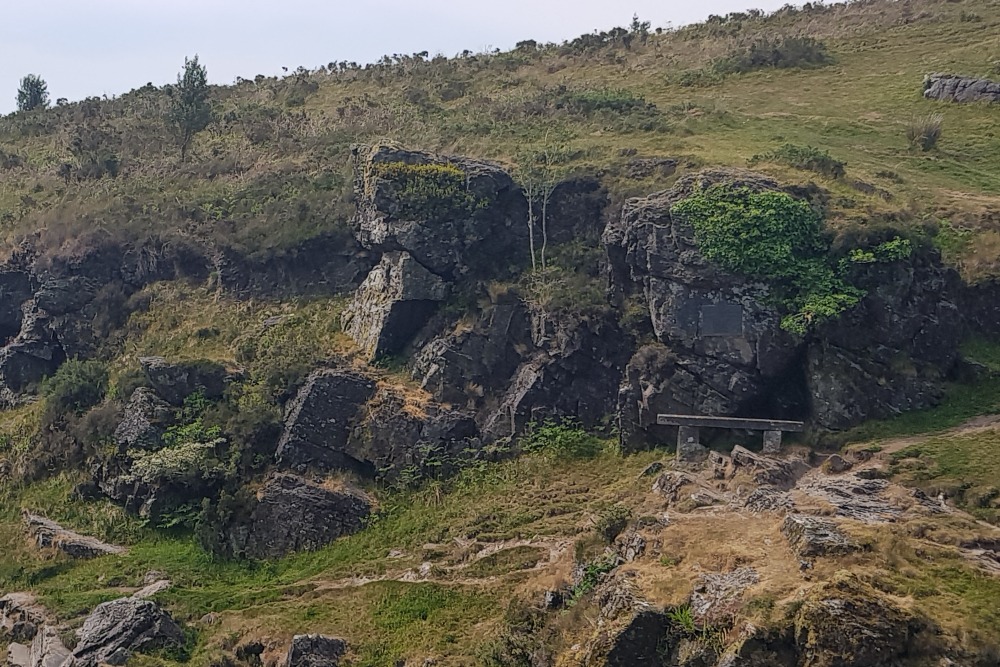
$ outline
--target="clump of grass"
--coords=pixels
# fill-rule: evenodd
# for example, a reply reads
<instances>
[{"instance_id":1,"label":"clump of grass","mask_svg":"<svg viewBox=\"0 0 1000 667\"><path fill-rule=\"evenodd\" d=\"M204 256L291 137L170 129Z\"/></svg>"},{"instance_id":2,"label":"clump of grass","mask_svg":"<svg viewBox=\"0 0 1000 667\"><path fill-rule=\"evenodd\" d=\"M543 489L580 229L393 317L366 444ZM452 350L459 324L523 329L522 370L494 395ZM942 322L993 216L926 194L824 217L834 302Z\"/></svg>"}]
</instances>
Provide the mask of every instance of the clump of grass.
<instances>
[{"instance_id":1,"label":"clump of grass","mask_svg":"<svg viewBox=\"0 0 1000 667\"><path fill-rule=\"evenodd\" d=\"M811 146L799 146L788 143L779 148L769 152L755 155L747 161L749 165L753 166L761 162L769 162L788 165L797 169L811 171L836 179L842 178L846 173L846 164L842 161L833 158L830 153Z\"/></svg>"},{"instance_id":2,"label":"clump of grass","mask_svg":"<svg viewBox=\"0 0 1000 667\"><path fill-rule=\"evenodd\" d=\"M906 136L911 148L918 148L925 152L929 151L935 148L943 130L943 116L939 114L931 114L924 116L914 116L906 125Z\"/></svg>"},{"instance_id":3,"label":"clump of grass","mask_svg":"<svg viewBox=\"0 0 1000 667\"><path fill-rule=\"evenodd\" d=\"M533 425L528 434L521 442L522 449L526 452L547 454L556 458L579 459L590 459L595 457L602 451L603 443L599 438L583 429L578 423L572 420L557 421L553 420L547 420L540 424Z\"/></svg>"},{"instance_id":4,"label":"clump of grass","mask_svg":"<svg viewBox=\"0 0 1000 667\"><path fill-rule=\"evenodd\" d=\"M602 510L594 522L596 531L608 544L612 543L623 532L632 516L631 510L621 505L616 504Z\"/></svg>"}]
</instances>

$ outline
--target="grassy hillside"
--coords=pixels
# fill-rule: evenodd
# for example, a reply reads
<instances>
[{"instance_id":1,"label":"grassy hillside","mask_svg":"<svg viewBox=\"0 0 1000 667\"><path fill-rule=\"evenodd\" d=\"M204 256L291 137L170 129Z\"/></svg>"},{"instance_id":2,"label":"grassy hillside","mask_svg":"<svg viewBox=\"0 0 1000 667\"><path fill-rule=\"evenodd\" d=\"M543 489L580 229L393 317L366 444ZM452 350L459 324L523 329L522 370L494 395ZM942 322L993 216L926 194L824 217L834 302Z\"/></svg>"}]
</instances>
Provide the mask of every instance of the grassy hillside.
<instances>
[{"instance_id":1,"label":"grassy hillside","mask_svg":"<svg viewBox=\"0 0 1000 667\"><path fill-rule=\"evenodd\" d=\"M0 223L7 242L39 229L53 246L87 229L132 236L181 234L268 254L325 231L340 229L351 213L349 153L351 143L389 136L410 146L516 162L523 150L556 144L568 165L598 172L620 197L666 185L667 176L630 177L628 164L635 157L679 157L682 165L739 164L788 144L818 147L847 165L846 177L833 179L763 160L757 168L797 181L818 180L832 191L831 219L864 222L879 218L949 224L944 242L953 260L973 279L993 274L1000 249L997 215L1000 208L1000 144L993 110L925 101L921 96L923 76L935 70L989 76L1000 54L1000 9L989 0L918 0L910 3L864 2L781 11L771 17L740 13L671 32L612 31L557 45L524 44L510 52L467 55L450 59L400 55L363 68L342 63L277 79L261 77L214 91L217 121L197 137L189 162L183 163L162 119L168 101L162 90L145 87L114 100L95 99L42 112L14 114L0 120L3 148ZM936 149L925 152L909 147L905 130L913 117L942 114L944 131ZM759 67L753 54L781 44L790 68ZM811 47L784 40L804 37L819 40Z\"/></svg>"},{"instance_id":2,"label":"grassy hillside","mask_svg":"<svg viewBox=\"0 0 1000 667\"><path fill-rule=\"evenodd\" d=\"M168 93L150 86L112 100L97 99L0 118L0 260L27 238L45 254L73 253L97 236L140 242L153 238L229 248L263 261L318 236L348 241L353 202L352 144L390 138L411 148L494 159L518 171L532 153L546 149L565 171L593 174L610 190L612 216L623 199L668 187L680 175L709 165L748 167L824 194L826 221L835 230L892 223L925 231L968 282L1000 277L1000 107L935 103L922 98L923 76L937 71L1000 78L1000 3L995 0L866 0L844 4L731 15L674 31L650 31L641 25L548 45L526 42L509 51L455 57L395 56L365 67L344 63L212 89L216 121L197 137L185 161L165 122ZM962 355L983 365L977 378L951 383L940 407L867 424L840 436L837 445L893 483L894 500L912 510L911 486L952 503L950 511L874 525L850 522L849 536L864 547L856 553L819 560L807 574L783 540L778 513L751 513L728 506L668 506L643 470L670 457L663 449L624 457L605 439L562 424L565 437L583 439L585 457L555 456L545 442L518 459L477 463L455 477L407 489L368 483L378 509L366 529L317 551L262 563L216 561L197 543L189 516L183 526L153 525L106 501L80 501L72 491L87 475L75 465L84 458L46 418L44 399L0 413L0 594L30 590L58 621L73 629L97 603L134 592L151 571L174 584L155 598L191 631L183 654L137 656L129 665L219 665L243 642L260 638L271 658L298 632L325 632L346 637L356 666L380 667L434 656L437 666L499 665L497 638L519 623L544 592L570 585L575 567L590 566L571 591L570 604L546 621L547 647L575 666L574 646L588 641L598 621L592 588L603 572L607 525L625 516L658 536L646 557L628 566L654 605L683 605L703 574L750 564L763 573L740 618L769 629L792 617L811 586L848 569L906 609L927 616L944 635L967 647L1000 640L1000 578L969 557L969 544L999 540L1000 348L990 340L971 340ZM141 355L219 362L243 372L243 382L203 418L252 442L257 427L278 427L281 405L306 373L327 360L361 366L356 346L339 328L346 297L241 298L223 291L213 275L205 286L158 281L130 296L128 322L103 341L109 405L131 394ZM24 534L21 510L36 511L78 531L129 547L128 554L84 562L37 550ZM555 265L588 265L568 299L606 306L600 252L579 241L554 249ZM393 359L365 371L412 407L429 399ZM928 151L909 143L907 131L939 113L943 134ZM13 479L9 472L38 451L49 457L31 479ZM78 435L91 426L83 415L67 420ZM802 446L794 451L818 466L818 455ZM246 464L256 475L266 463Z\"/></svg>"}]
</instances>

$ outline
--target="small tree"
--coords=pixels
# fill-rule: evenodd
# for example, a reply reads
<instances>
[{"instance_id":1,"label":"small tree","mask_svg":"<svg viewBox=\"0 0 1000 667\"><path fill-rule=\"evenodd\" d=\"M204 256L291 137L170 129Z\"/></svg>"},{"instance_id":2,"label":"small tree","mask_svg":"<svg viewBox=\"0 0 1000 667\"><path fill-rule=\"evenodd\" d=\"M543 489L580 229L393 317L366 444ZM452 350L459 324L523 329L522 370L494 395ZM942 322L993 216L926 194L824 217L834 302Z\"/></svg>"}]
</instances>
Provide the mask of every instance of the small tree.
<instances>
[{"instance_id":1,"label":"small tree","mask_svg":"<svg viewBox=\"0 0 1000 667\"><path fill-rule=\"evenodd\" d=\"M49 103L49 97L47 83L39 76L33 74L29 74L22 78L17 94L17 107L19 111L30 111L36 109L43 109L47 107Z\"/></svg>"},{"instance_id":2,"label":"small tree","mask_svg":"<svg viewBox=\"0 0 1000 667\"><path fill-rule=\"evenodd\" d=\"M200 64L197 54L193 59L185 59L184 69L178 76L177 85L167 89L172 99L166 120L176 132L181 151L181 160L185 161L188 148L195 135L205 129L213 121L213 112L208 97L209 92L206 68Z\"/></svg>"}]
</instances>

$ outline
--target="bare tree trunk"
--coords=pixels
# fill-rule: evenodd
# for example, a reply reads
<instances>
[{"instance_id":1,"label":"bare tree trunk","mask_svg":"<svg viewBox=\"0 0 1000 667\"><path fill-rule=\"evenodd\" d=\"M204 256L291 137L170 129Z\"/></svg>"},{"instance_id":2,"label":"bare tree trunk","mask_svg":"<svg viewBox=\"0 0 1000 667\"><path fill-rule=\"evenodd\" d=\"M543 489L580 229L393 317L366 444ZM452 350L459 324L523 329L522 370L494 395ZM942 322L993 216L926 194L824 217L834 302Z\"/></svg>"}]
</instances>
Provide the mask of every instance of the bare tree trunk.
<instances>
[{"instance_id":1,"label":"bare tree trunk","mask_svg":"<svg viewBox=\"0 0 1000 667\"><path fill-rule=\"evenodd\" d=\"M528 212L529 248L530 248L532 271L536 270L535 242L534 231L535 224L534 213L534 187L529 185L525 187L525 192L527 196Z\"/></svg>"}]
</instances>

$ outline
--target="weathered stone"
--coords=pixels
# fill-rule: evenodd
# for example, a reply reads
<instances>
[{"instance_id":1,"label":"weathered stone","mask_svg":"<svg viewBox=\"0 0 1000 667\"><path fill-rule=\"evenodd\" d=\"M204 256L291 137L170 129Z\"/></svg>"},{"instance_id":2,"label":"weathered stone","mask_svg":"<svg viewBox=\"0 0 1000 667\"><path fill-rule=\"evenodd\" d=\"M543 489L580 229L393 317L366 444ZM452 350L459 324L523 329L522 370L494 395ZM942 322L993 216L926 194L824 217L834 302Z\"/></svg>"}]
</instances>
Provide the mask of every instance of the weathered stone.
<instances>
[{"instance_id":1,"label":"weathered stone","mask_svg":"<svg viewBox=\"0 0 1000 667\"><path fill-rule=\"evenodd\" d=\"M16 336L0 349L0 405L17 403L21 394L34 387L45 377L54 373L65 356L62 349L52 335L48 328L48 315L37 307L33 299L22 304L21 328Z\"/></svg>"},{"instance_id":2,"label":"weathered stone","mask_svg":"<svg viewBox=\"0 0 1000 667\"><path fill-rule=\"evenodd\" d=\"M857 550L858 546L851 541L837 526L835 522L827 518L798 514L787 514L781 529L791 546L799 555L804 557L838 555Z\"/></svg>"},{"instance_id":3,"label":"weathered stone","mask_svg":"<svg viewBox=\"0 0 1000 667\"><path fill-rule=\"evenodd\" d=\"M496 164L483 161L411 151L387 144L354 147L357 214L354 224L357 240L366 248L382 252L404 251L434 274L450 279L470 273L482 276L523 264L527 259L526 202L509 175ZM464 177L466 192L475 199L475 210L452 209L448 207L429 207L443 210L413 211L399 182L383 176L385 164L458 168Z\"/></svg>"},{"instance_id":4,"label":"weathered stone","mask_svg":"<svg viewBox=\"0 0 1000 667\"><path fill-rule=\"evenodd\" d=\"M763 436L763 453L773 455L779 454L781 450L782 436L782 431L764 431Z\"/></svg>"},{"instance_id":5,"label":"weathered stone","mask_svg":"<svg viewBox=\"0 0 1000 667\"><path fill-rule=\"evenodd\" d=\"M678 432L676 451L676 458L678 462L696 462L704 460L708 454L708 449L700 444L699 431L698 427L680 426Z\"/></svg>"},{"instance_id":6,"label":"weathered stone","mask_svg":"<svg viewBox=\"0 0 1000 667\"><path fill-rule=\"evenodd\" d=\"M33 294L32 283L30 275L23 271L0 269L0 347L4 346L11 339L18 335L21 330L23 317L22 304L31 299Z\"/></svg>"},{"instance_id":7,"label":"weathered stone","mask_svg":"<svg viewBox=\"0 0 1000 667\"><path fill-rule=\"evenodd\" d=\"M784 461L757 454L737 444L733 449L730 458L734 472L744 471L749 473L755 483L760 486L771 486L780 489L790 488L806 467L801 461Z\"/></svg>"},{"instance_id":8,"label":"weathered stone","mask_svg":"<svg viewBox=\"0 0 1000 667\"><path fill-rule=\"evenodd\" d=\"M44 625L35 635L30 647L30 651L28 656L27 667L77 667L70 657L71 654L62 641L56 628L50 625Z\"/></svg>"},{"instance_id":9,"label":"weathered stone","mask_svg":"<svg viewBox=\"0 0 1000 667\"><path fill-rule=\"evenodd\" d=\"M440 278L429 271L406 252L391 252L384 255L359 288L343 315L343 329L357 344L369 360L398 352L409 342L414 334L425 324L438 305L447 296L447 285Z\"/></svg>"},{"instance_id":10,"label":"weathered stone","mask_svg":"<svg viewBox=\"0 0 1000 667\"><path fill-rule=\"evenodd\" d=\"M223 527L229 555L257 559L277 558L296 551L315 550L330 543L340 536L354 533L363 528L372 508L371 500L359 490L342 484L339 488L328 488L288 473L276 473L267 479L255 498L246 523L239 522Z\"/></svg>"},{"instance_id":11,"label":"weathered stone","mask_svg":"<svg viewBox=\"0 0 1000 667\"><path fill-rule=\"evenodd\" d=\"M206 398L213 399L221 398L224 392L229 374L222 365L208 360L202 360L171 362L162 357L143 357L138 360L148 380L159 396L174 405L181 405L186 397L197 392L202 392Z\"/></svg>"},{"instance_id":12,"label":"weathered stone","mask_svg":"<svg viewBox=\"0 0 1000 667\"><path fill-rule=\"evenodd\" d=\"M122 598L97 606L87 618L79 632L79 641L73 652L75 660L74 667L95 667L103 663L122 664L132 653L170 647L182 647L185 641L183 632L170 616L151 601L135 598Z\"/></svg>"},{"instance_id":13,"label":"weathered stone","mask_svg":"<svg viewBox=\"0 0 1000 667\"><path fill-rule=\"evenodd\" d=\"M646 546L646 542L642 535L632 529L617 538L615 542L618 553L624 562L632 562L642 557L645 552Z\"/></svg>"},{"instance_id":14,"label":"weathered stone","mask_svg":"<svg viewBox=\"0 0 1000 667\"><path fill-rule=\"evenodd\" d=\"M685 486L694 483L694 480L689 476L683 473L675 471L668 471L659 476L652 488L653 491L663 496L670 502L675 502L679 497L681 489Z\"/></svg>"},{"instance_id":15,"label":"weathered stone","mask_svg":"<svg viewBox=\"0 0 1000 667\"><path fill-rule=\"evenodd\" d=\"M924 83L924 97L930 99L962 103L981 102L1000 103L1000 82L951 74L936 73L926 76Z\"/></svg>"},{"instance_id":16,"label":"weathered stone","mask_svg":"<svg viewBox=\"0 0 1000 667\"><path fill-rule=\"evenodd\" d=\"M310 635L297 635L293 638L283 667L339 667L347 651L347 643L342 639L315 634Z\"/></svg>"},{"instance_id":17,"label":"weathered stone","mask_svg":"<svg viewBox=\"0 0 1000 667\"><path fill-rule=\"evenodd\" d=\"M902 510L883 496L883 492L888 488L889 484L885 479L865 479L853 474L832 476L820 476L800 485L800 489L806 494L834 506L837 515L850 518L867 523L881 523L894 521L902 514Z\"/></svg>"},{"instance_id":18,"label":"weathered stone","mask_svg":"<svg viewBox=\"0 0 1000 667\"><path fill-rule=\"evenodd\" d=\"M325 470L342 469L357 469L365 465L345 453L352 428L359 419L361 408L375 394L375 384L370 378L350 370L324 369L313 372L286 409L283 432L277 448L276 458L279 465L299 470L314 467ZM374 470L361 470L370 474Z\"/></svg>"},{"instance_id":19,"label":"weathered stone","mask_svg":"<svg viewBox=\"0 0 1000 667\"><path fill-rule=\"evenodd\" d=\"M88 559L108 555L119 555L127 552L124 547L107 544L93 537L85 536L63 528L57 523L37 515L25 512L23 518L30 532L35 539L39 548L55 548L73 558L82 559Z\"/></svg>"},{"instance_id":20,"label":"weathered stone","mask_svg":"<svg viewBox=\"0 0 1000 667\"><path fill-rule=\"evenodd\" d=\"M159 449L162 445L162 434L173 419L173 412L170 405L158 397L153 389L141 387L134 391L122 413L122 420L116 428L113 436L116 444L123 450L136 448L152 450Z\"/></svg>"},{"instance_id":21,"label":"weathered stone","mask_svg":"<svg viewBox=\"0 0 1000 667\"><path fill-rule=\"evenodd\" d=\"M823 470L831 474L839 474L845 472L851 468L852 464L841 456L837 454L830 455L822 466Z\"/></svg>"}]
</instances>

